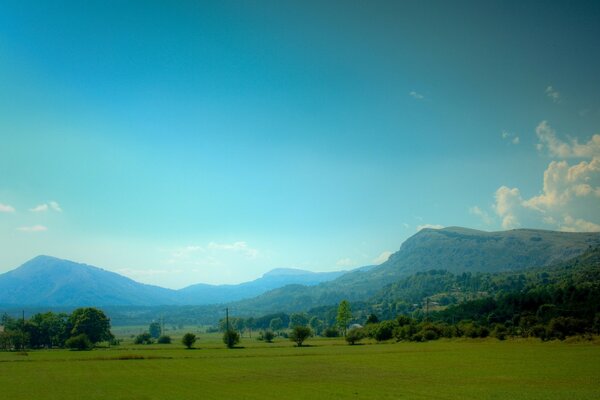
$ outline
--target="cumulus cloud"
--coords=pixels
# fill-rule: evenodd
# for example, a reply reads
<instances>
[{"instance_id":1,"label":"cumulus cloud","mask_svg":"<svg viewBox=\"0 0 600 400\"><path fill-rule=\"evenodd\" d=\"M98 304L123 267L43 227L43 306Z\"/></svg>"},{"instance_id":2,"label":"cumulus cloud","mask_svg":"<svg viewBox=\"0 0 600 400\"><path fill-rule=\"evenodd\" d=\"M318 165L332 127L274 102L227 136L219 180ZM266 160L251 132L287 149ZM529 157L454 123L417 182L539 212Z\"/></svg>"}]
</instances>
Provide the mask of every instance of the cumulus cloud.
<instances>
[{"instance_id":1,"label":"cumulus cloud","mask_svg":"<svg viewBox=\"0 0 600 400\"><path fill-rule=\"evenodd\" d=\"M425 98L425 96L415 91L411 91L410 93L409 91L409 95L415 99L420 100L426 99Z\"/></svg>"},{"instance_id":2,"label":"cumulus cloud","mask_svg":"<svg viewBox=\"0 0 600 400\"><path fill-rule=\"evenodd\" d=\"M42 232L47 230L47 227L46 227L42 225L36 225L32 226L25 226L17 228L17 230L24 232Z\"/></svg>"},{"instance_id":3,"label":"cumulus cloud","mask_svg":"<svg viewBox=\"0 0 600 400\"><path fill-rule=\"evenodd\" d=\"M417 226L416 230L419 231L423 229L440 229L444 228L444 226L437 224L423 224Z\"/></svg>"},{"instance_id":4,"label":"cumulus cloud","mask_svg":"<svg viewBox=\"0 0 600 400\"><path fill-rule=\"evenodd\" d=\"M11 206L6 204L0 203L0 212L9 213L13 213L15 212L15 208Z\"/></svg>"},{"instance_id":5,"label":"cumulus cloud","mask_svg":"<svg viewBox=\"0 0 600 400\"><path fill-rule=\"evenodd\" d=\"M556 103L560 102L560 93L555 89L551 86L548 86L545 91L545 93L552 101Z\"/></svg>"},{"instance_id":6,"label":"cumulus cloud","mask_svg":"<svg viewBox=\"0 0 600 400\"><path fill-rule=\"evenodd\" d=\"M62 209L59 204L55 201L51 201L48 203L44 203L30 209L31 212L45 212L49 210L52 210L58 212L62 212Z\"/></svg>"},{"instance_id":7,"label":"cumulus cloud","mask_svg":"<svg viewBox=\"0 0 600 400\"><path fill-rule=\"evenodd\" d=\"M596 134L586 143L580 144L576 138L571 139L568 141L564 141L557 137L555 130L549 125L547 121L541 121L536 128L536 134L539 140L537 147L539 151L546 150L552 156L563 158L589 158L600 157L600 134Z\"/></svg>"},{"instance_id":8,"label":"cumulus cloud","mask_svg":"<svg viewBox=\"0 0 600 400\"><path fill-rule=\"evenodd\" d=\"M469 208L469 213L470 213L480 218L486 225L490 225L493 221L489 214L478 206L474 206Z\"/></svg>"},{"instance_id":9,"label":"cumulus cloud","mask_svg":"<svg viewBox=\"0 0 600 400\"><path fill-rule=\"evenodd\" d=\"M381 254L372 261L373 264L378 265L383 263L387 261L392 254L392 252L390 251L383 251Z\"/></svg>"},{"instance_id":10,"label":"cumulus cloud","mask_svg":"<svg viewBox=\"0 0 600 400\"><path fill-rule=\"evenodd\" d=\"M580 144L577 139L572 139L568 142L561 140L546 121L542 121L535 130L539 140L538 149L547 151L549 155L562 158L589 158L573 164L565 160L551 161L544 173L541 193L525 199L519 189L502 186L495 192L495 212L501 219L503 228L515 228L521 226L545 224L552 228L567 231L600 231L600 225L596 223L600 218L600 148L600 135L594 135L588 143Z\"/></svg>"}]
</instances>

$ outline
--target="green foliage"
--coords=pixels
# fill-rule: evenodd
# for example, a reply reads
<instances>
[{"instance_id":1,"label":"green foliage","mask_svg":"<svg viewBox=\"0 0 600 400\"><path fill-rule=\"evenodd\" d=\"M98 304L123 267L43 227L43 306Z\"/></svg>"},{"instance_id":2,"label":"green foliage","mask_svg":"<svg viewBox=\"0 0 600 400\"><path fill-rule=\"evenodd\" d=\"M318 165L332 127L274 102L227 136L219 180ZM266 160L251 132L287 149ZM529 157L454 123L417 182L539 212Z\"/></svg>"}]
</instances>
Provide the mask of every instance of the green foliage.
<instances>
[{"instance_id":1,"label":"green foliage","mask_svg":"<svg viewBox=\"0 0 600 400\"><path fill-rule=\"evenodd\" d=\"M324 330L323 335L326 337L336 337L340 336L340 334L339 330L335 327L329 327Z\"/></svg>"},{"instance_id":2,"label":"green foliage","mask_svg":"<svg viewBox=\"0 0 600 400\"><path fill-rule=\"evenodd\" d=\"M197 340L197 338L195 334L191 333L186 333L182 338L182 343L187 349L191 349L194 345Z\"/></svg>"},{"instance_id":3,"label":"green foliage","mask_svg":"<svg viewBox=\"0 0 600 400\"><path fill-rule=\"evenodd\" d=\"M170 336L166 335L162 335L158 338L157 343L162 344L171 344L172 340Z\"/></svg>"},{"instance_id":4,"label":"green foliage","mask_svg":"<svg viewBox=\"0 0 600 400\"><path fill-rule=\"evenodd\" d=\"M307 326L309 321L308 316L304 313L292 313L290 316L289 328L293 328L297 326Z\"/></svg>"},{"instance_id":5,"label":"green foliage","mask_svg":"<svg viewBox=\"0 0 600 400\"><path fill-rule=\"evenodd\" d=\"M366 324L374 324L379 322L379 318L374 314L370 314L367 319L366 322Z\"/></svg>"},{"instance_id":6,"label":"green foliage","mask_svg":"<svg viewBox=\"0 0 600 400\"><path fill-rule=\"evenodd\" d=\"M365 328L352 328L348 330L346 334L345 339L350 345L354 345L355 344L361 340L366 336L364 329Z\"/></svg>"},{"instance_id":7,"label":"green foliage","mask_svg":"<svg viewBox=\"0 0 600 400\"><path fill-rule=\"evenodd\" d=\"M274 332L268 330L263 333L263 337L264 341L269 342L267 343L272 343L272 342L275 337L275 336Z\"/></svg>"},{"instance_id":8,"label":"green foliage","mask_svg":"<svg viewBox=\"0 0 600 400\"><path fill-rule=\"evenodd\" d=\"M65 343L66 347L72 350L76 350L80 351L92 349L93 345L92 341L88 337L86 334L82 333L82 334L77 335L67 339Z\"/></svg>"},{"instance_id":9,"label":"green foliage","mask_svg":"<svg viewBox=\"0 0 600 400\"><path fill-rule=\"evenodd\" d=\"M137 335L134 340L134 344L152 344L154 341L151 335L147 332L143 332L143 333Z\"/></svg>"},{"instance_id":10,"label":"green foliage","mask_svg":"<svg viewBox=\"0 0 600 400\"><path fill-rule=\"evenodd\" d=\"M238 344L240 340L240 336L238 332L233 330L229 330L224 332L223 337L223 341L226 345L229 348L233 348Z\"/></svg>"},{"instance_id":11,"label":"green foliage","mask_svg":"<svg viewBox=\"0 0 600 400\"><path fill-rule=\"evenodd\" d=\"M270 320L269 326L270 330L274 331L275 332L280 331L283 327L283 322L282 318L278 317Z\"/></svg>"},{"instance_id":12,"label":"green foliage","mask_svg":"<svg viewBox=\"0 0 600 400\"><path fill-rule=\"evenodd\" d=\"M156 322L152 322L149 326L149 331L148 331L151 337L155 339L159 338L162 332L161 326L160 323Z\"/></svg>"},{"instance_id":13,"label":"green foliage","mask_svg":"<svg viewBox=\"0 0 600 400\"><path fill-rule=\"evenodd\" d=\"M289 339L294 342L295 342L298 347L301 347L304 341L310 337L312 336L312 332L310 328L305 326L298 326L300 325L293 327L289 335Z\"/></svg>"},{"instance_id":14,"label":"green foliage","mask_svg":"<svg viewBox=\"0 0 600 400\"><path fill-rule=\"evenodd\" d=\"M345 336L347 331L348 325L352 318L350 303L346 300L342 300L339 304L336 318L336 322L343 336Z\"/></svg>"},{"instance_id":15,"label":"green foliage","mask_svg":"<svg viewBox=\"0 0 600 400\"><path fill-rule=\"evenodd\" d=\"M69 323L71 327L71 336L77 336L84 333L93 344L102 341L111 339L112 335L110 331L110 321L102 310L89 307L87 308L80 308L73 311L69 318Z\"/></svg>"}]
</instances>

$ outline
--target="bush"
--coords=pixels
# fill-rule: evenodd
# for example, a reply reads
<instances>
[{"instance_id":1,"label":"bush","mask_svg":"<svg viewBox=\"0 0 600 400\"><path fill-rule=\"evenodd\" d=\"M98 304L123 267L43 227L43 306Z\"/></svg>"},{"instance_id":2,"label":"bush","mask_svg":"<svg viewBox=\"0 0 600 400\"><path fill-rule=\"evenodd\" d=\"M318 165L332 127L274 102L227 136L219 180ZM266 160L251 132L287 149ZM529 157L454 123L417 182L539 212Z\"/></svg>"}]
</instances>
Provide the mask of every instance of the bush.
<instances>
[{"instance_id":1,"label":"bush","mask_svg":"<svg viewBox=\"0 0 600 400\"><path fill-rule=\"evenodd\" d=\"M339 337L339 332L337 328L333 327L328 327L330 328L325 329L323 333L325 337Z\"/></svg>"},{"instance_id":2,"label":"bush","mask_svg":"<svg viewBox=\"0 0 600 400\"><path fill-rule=\"evenodd\" d=\"M166 335L163 335L159 337L157 341L160 344L171 344L172 340L170 336Z\"/></svg>"},{"instance_id":3,"label":"bush","mask_svg":"<svg viewBox=\"0 0 600 400\"><path fill-rule=\"evenodd\" d=\"M90 350L94 346L86 334L80 334L78 335L67 339L65 343L66 347L72 350L80 350L78 351L86 350Z\"/></svg>"},{"instance_id":4,"label":"bush","mask_svg":"<svg viewBox=\"0 0 600 400\"><path fill-rule=\"evenodd\" d=\"M134 344L152 344L153 342L153 340L150 334L151 333L145 332L136 336L134 340Z\"/></svg>"},{"instance_id":5,"label":"bush","mask_svg":"<svg viewBox=\"0 0 600 400\"><path fill-rule=\"evenodd\" d=\"M273 343L272 342L275 337L275 335L272 331L268 330L264 332L263 337L264 340L269 343Z\"/></svg>"},{"instance_id":6,"label":"bush","mask_svg":"<svg viewBox=\"0 0 600 400\"><path fill-rule=\"evenodd\" d=\"M182 338L182 343L187 349L191 349L195 343L197 339L196 335L192 333L186 333Z\"/></svg>"},{"instance_id":7,"label":"bush","mask_svg":"<svg viewBox=\"0 0 600 400\"><path fill-rule=\"evenodd\" d=\"M296 343L297 347L301 347L304 341L311 336L312 336L312 332L310 328L303 326L295 326L289 335L290 340L291 340Z\"/></svg>"},{"instance_id":8,"label":"bush","mask_svg":"<svg viewBox=\"0 0 600 400\"><path fill-rule=\"evenodd\" d=\"M224 332L223 339L223 341L229 349L235 347L235 345L239 343L240 339L240 337L239 333L235 331L230 329L230 330Z\"/></svg>"},{"instance_id":9,"label":"bush","mask_svg":"<svg viewBox=\"0 0 600 400\"><path fill-rule=\"evenodd\" d=\"M365 334L364 329L360 328L353 328L349 330L348 329L345 339L350 345L354 345L357 342L361 340L365 337Z\"/></svg>"},{"instance_id":10,"label":"bush","mask_svg":"<svg viewBox=\"0 0 600 400\"><path fill-rule=\"evenodd\" d=\"M421 333L424 340L429 341L433 340L437 340L439 337L437 332L433 330L429 329L427 329Z\"/></svg>"},{"instance_id":11,"label":"bush","mask_svg":"<svg viewBox=\"0 0 600 400\"><path fill-rule=\"evenodd\" d=\"M391 339L393 336L394 330L397 326L397 323L394 321L384 321L378 324L374 324L372 330L373 337L378 341L383 341Z\"/></svg>"},{"instance_id":12,"label":"bush","mask_svg":"<svg viewBox=\"0 0 600 400\"><path fill-rule=\"evenodd\" d=\"M508 329L503 325L501 324L497 324L492 332L492 335L499 340L505 340L508 333Z\"/></svg>"}]
</instances>

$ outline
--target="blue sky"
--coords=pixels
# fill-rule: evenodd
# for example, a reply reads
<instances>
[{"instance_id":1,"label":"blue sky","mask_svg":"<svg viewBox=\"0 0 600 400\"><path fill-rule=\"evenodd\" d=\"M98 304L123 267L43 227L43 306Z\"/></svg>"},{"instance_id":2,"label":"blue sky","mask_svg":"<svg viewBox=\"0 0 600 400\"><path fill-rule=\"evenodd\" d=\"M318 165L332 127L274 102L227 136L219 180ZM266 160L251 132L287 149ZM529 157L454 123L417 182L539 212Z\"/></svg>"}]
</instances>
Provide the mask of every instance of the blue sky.
<instances>
[{"instance_id":1,"label":"blue sky","mask_svg":"<svg viewBox=\"0 0 600 400\"><path fill-rule=\"evenodd\" d=\"M382 261L422 226L463 226L490 231L523 227L578 231L600 230L600 4L596 2L334 2L125 2L117 1L63 2L3 1L0 10L0 273L42 253L100 266L144 282L177 288L196 282L233 283L252 279L275 267L295 267L318 271L345 269Z\"/></svg>"}]
</instances>

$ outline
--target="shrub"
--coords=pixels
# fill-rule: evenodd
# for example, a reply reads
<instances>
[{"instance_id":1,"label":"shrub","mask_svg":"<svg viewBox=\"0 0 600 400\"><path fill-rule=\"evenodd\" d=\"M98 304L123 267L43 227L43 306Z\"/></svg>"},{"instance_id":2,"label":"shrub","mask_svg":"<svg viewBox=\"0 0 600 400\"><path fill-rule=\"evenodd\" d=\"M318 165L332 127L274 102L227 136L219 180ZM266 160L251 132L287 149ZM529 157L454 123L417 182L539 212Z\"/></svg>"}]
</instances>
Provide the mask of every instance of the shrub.
<instances>
[{"instance_id":1,"label":"shrub","mask_svg":"<svg viewBox=\"0 0 600 400\"><path fill-rule=\"evenodd\" d=\"M152 344L153 342L153 340L150 334L151 333L145 332L136 336L134 340L134 344Z\"/></svg>"},{"instance_id":2,"label":"shrub","mask_svg":"<svg viewBox=\"0 0 600 400\"><path fill-rule=\"evenodd\" d=\"M436 331L429 329L426 330L421 332L421 334L424 340L429 341L433 340L437 340L439 337Z\"/></svg>"},{"instance_id":3,"label":"shrub","mask_svg":"<svg viewBox=\"0 0 600 400\"><path fill-rule=\"evenodd\" d=\"M275 337L275 336L274 332L268 330L264 332L263 337L264 340L269 343L273 343L272 342Z\"/></svg>"},{"instance_id":4,"label":"shrub","mask_svg":"<svg viewBox=\"0 0 600 400\"><path fill-rule=\"evenodd\" d=\"M224 332L223 338L223 342L225 343L228 348L233 348L237 344L238 344L240 340L240 336L238 332L230 329L230 330Z\"/></svg>"},{"instance_id":5,"label":"shrub","mask_svg":"<svg viewBox=\"0 0 600 400\"><path fill-rule=\"evenodd\" d=\"M501 324L497 324L492 332L492 335L499 340L505 340L508 332L508 330L505 326Z\"/></svg>"},{"instance_id":6,"label":"shrub","mask_svg":"<svg viewBox=\"0 0 600 400\"><path fill-rule=\"evenodd\" d=\"M160 344L171 344L172 340L170 336L166 335L163 335L159 337L157 341Z\"/></svg>"},{"instance_id":7,"label":"shrub","mask_svg":"<svg viewBox=\"0 0 600 400\"><path fill-rule=\"evenodd\" d=\"M303 326L295 326L292 330L289 335L290 340L291 340L296 343L297 347L301 347L304 341L311 336L312 336L312 332L310 328Z\"/></svg>"},{"instance_id":8,"label":"shrub","mask_svg":"<svg viewBox=\"0 0 600 400\"><path fill-rule=\"evenodd\" d=\"M86 350L90 350L93 345L86 334L80 334L78 335L67 339L65 343L66 347L72 350L80 350L78 351Z\"/></svg>"},{"instance_id":9,"label":"shrub","mask_svg":"<svg viewBox=\"0 0 600 400\"><path fill-rule=\"evenodd\" d=\"M345 339L350 345L354 345L357 342L361 340L365 337L365 334L364 329L360 328L353 328L349 330L348 329Z\"/></svg>"},{"instance_id":10,"label":"shrub","mask_svg":"<svg viewBox=\"0 0 600 400\"><path fill-rule=\"evenodd\" d=\"M325 337L337 337L339 336L339 332L337 328L333 327L328 327L330 328L325 329L323 333Z\"/></svg>"},{"instance_id":11,"label":"shrub","mask_svg":"<svg viewBox=\"0 0 600 400\"><path fill-rule=\"evenodd\" d=\"M192 333L186 333L182 338L182 343L187 349L191 349L195 343L197 339L196 335Z\"/></svg>"},{"instance_id":12,"label":"shrub","mask_svg":"<svg viewBox=\"0 0 600 400\"><path fill-rule=\"evenodd\" d=\"M384 321L378 324L374 324L372 329L373 337L378 341L383 341L391 339L393 336L394 330L397 326L397 323L394 321Z\"/></svg>"}]
</instances>

